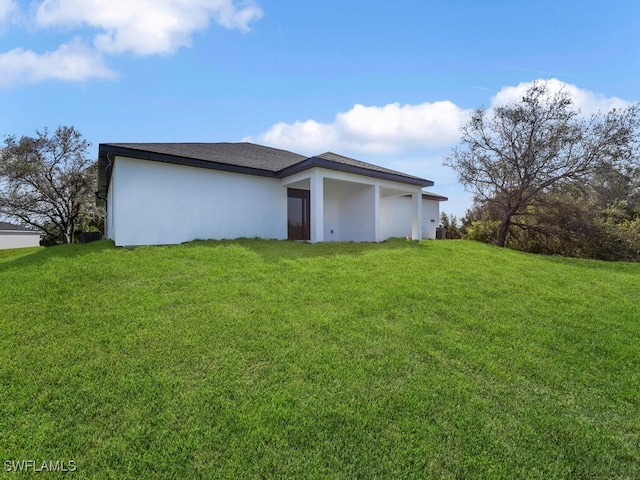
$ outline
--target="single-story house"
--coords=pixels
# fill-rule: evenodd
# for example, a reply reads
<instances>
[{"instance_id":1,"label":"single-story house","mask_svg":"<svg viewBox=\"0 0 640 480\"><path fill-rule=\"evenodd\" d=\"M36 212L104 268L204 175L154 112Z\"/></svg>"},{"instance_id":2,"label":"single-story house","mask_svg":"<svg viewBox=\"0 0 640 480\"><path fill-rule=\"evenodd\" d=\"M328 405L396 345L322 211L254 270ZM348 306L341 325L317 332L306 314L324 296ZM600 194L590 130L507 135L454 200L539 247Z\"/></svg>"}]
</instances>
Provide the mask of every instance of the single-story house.
<instances>
[{"instance_id":1,"label":"single-story house","mask_svg":"<svg viewBox=\"0 0 640 480\"><path fill-rule=\"evenodd\" d=\"M40 246L40 233L34 229L0 221L0 249L9 249Z\"/></svg>"},{"instance_id":2,"label":"single-story house","mask_svg":"<svg viewBox=\"0 0 640 480\"><path fill-rule=\"evenodd\" d=\"M439 202L448 199L422 190L433 185L432 181L332 153L308 157L284 150L248 143L111 143L99 145L99 172L97 197L106 207L105 236L120 246L175 244L197 239L226 239L246 237L305 240L312 242L335 241L380 241L391 237L434 238L439 219Z\"/></svg>"}]
</instances>

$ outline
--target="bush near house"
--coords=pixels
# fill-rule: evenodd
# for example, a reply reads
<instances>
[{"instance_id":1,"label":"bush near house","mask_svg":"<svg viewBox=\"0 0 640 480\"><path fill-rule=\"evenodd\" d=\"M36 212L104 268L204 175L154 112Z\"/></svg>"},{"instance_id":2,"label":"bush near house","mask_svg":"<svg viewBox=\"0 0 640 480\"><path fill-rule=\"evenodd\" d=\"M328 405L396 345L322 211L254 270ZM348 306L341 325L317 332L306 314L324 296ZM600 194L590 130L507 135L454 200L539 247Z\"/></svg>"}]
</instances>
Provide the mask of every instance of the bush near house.
<instances>
[{"instance_id":1,"label":"bush near house","mask_svg":"<svg viewBox=\"0 0 640 480\"><path fill-rule=\"evenodd\" d=\"M413 242L402 239L376 244L307 244L273 241L194 242L170 247L115 248L108 242L0 252L0 455L3 461L73 461L80 478L640 478L640 405L638 389L640 366L640 265L538 256L471 242Z\"/></svg>"}]
</instances>

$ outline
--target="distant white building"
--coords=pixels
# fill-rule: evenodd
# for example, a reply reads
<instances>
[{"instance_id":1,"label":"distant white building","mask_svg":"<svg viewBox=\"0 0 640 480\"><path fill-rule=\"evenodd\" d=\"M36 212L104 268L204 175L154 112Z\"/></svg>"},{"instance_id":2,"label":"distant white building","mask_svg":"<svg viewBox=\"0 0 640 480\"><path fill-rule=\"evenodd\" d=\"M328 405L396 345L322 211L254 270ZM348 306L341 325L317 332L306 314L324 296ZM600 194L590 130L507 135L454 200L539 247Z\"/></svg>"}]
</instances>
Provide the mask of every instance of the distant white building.
<instances>
[{"instance_id":1,"label":"distant white building","mask_svg":"<svg viewBox=\"0 0 640 480\"><path fill-rule=\"evenodd\" d=\"M40 245L40 233L33 229L12 224L5 222L0 222L0 249L7 249L33 247Z\"/></svg>"},{"instance_id":2,"label":"distant white building","mask_svg":"<svg viewBox=\"0 0 640 480\"><path fill-rule=\"evenodd\" d=\"M119 143L99 145L99 181L98 196L106 205L105 235L119 246L136 245L173 244L199 239L228 239L246 237L303 240L312 242L335 241L380 241L391 237L434 238L439 219L439 202L448 199L422 190L433 185L432 181L332 153L309 157L282 150L249 143Z\"/></svg>"}]
</instances>

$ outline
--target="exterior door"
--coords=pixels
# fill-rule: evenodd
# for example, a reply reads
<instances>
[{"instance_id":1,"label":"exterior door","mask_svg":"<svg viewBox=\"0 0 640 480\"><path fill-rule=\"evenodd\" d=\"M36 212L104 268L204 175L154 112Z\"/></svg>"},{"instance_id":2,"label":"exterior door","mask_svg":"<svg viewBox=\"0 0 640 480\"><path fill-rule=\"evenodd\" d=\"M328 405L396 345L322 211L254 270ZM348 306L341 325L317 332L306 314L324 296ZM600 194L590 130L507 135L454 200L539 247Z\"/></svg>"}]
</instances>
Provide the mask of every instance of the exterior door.
<instances>
[{"instance_id":1,"label":"exterior door","mask_svg":"<svg viewBox=\"0 0 640 480\"><path fill-rule=\"evenodd\" d=\"M310 191L306 190L289 188L287 189L288 203L288 240L310 240Z\"/></svg>"}]
</instances>

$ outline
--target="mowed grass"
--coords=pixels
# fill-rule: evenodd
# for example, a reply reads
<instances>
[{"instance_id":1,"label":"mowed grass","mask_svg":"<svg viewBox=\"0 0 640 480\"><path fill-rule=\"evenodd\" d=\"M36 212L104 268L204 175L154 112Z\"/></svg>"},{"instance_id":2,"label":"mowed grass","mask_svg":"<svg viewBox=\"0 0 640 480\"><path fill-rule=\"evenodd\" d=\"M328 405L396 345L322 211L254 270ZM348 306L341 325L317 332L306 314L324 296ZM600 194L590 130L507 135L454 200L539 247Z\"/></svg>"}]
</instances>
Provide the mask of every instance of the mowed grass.
<instances>
[{"instance_id":1,"label":"mowed grass","mask_svg":"<svg viewBox=\"0 0 640 480\"><path fill-rule=\"evenodd\" d=\"M464 241L391 241L380 244L310 244L257 240L198 242L168 247L114 248L110 242L0 252L0 461L75 461L73 478L394 478L640 478L640 265L534 256Z\"/></svg>"}]
</instances>

